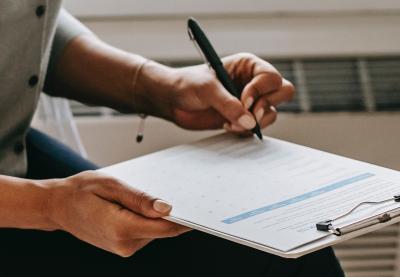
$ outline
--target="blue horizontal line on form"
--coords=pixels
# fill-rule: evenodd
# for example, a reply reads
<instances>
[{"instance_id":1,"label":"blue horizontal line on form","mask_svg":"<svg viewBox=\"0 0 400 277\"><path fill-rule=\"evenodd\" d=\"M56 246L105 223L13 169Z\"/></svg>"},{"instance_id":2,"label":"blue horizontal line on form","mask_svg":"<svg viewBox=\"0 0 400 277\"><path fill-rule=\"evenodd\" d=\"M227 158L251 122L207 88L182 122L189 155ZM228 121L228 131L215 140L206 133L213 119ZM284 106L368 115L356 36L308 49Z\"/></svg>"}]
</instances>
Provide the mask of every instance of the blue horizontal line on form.
<instances>
[{"instance_id":1,"label":"blue horizontal line on form","mask_svg":"<svg viewBox=\"0 0 400 277\"><path fill-rule=\"evenodd\" d=\"M226 219L222 220L223 223L230 224L261 214L270 211L290 205L310 198L318 196L324 193L329 192L334 190L345 186L368 178L375 175L371 173L365 173L331 184L326 186L304 194L279 202L258 208Z\"/></svg>"}]
</instances>

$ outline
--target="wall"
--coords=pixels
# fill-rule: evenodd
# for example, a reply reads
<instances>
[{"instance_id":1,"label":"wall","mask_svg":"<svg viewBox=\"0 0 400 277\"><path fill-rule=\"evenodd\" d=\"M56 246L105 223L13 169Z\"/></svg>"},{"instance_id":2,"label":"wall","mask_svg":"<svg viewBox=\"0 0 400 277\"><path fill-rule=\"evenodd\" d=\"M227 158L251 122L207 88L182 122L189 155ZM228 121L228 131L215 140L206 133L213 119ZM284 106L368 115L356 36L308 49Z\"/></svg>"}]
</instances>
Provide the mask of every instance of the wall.
<instances>
[{"instance_id":1,"label":"wall","mask_svg":"<svg viewBox=\"0 0 400 277\"><path fill-rule=\"evenodd\" d=\"M88 1L66 0L66 6L103 39L121 48L160 60L179 60L199 58L188 38L186 30L186 20L188 16L195 15L206 29L211 39L221 54L226 54L243 51L253 52L264 57L325 56L371 55L394 54L400 53L400 1L371 1L367 0L345 1L319 1L315 0L299 1L262 1L231 1L226 5L227 1L187 1L183 0L133 1L118 0L114 1Z\"/></svg>"},{"instance_id":2,"label":"wall","mask_svg":"<svg viewBox=\"0 0 400 277\"><path fill-rule=\"evenodd\" d=\"M264 134L350 157L400 170L400 151L398 139L400 135L400 128L395 127L400 125L400 113L363 113L355 114L341 113L339 114L320 114L316 115L310 114L298 115L284 114L280 115L278 121L272 127L265 130ZM153 118L146 119L146 123L144 141L138 145L135 140L139 118L130 116L99 120L99 118L81 118L77 120L79 130L90 157L102 165L111 164L182 143L186 143L218 132L213 131L199 132L185 131L168 122Z\"/></svg>"}]
</instances>

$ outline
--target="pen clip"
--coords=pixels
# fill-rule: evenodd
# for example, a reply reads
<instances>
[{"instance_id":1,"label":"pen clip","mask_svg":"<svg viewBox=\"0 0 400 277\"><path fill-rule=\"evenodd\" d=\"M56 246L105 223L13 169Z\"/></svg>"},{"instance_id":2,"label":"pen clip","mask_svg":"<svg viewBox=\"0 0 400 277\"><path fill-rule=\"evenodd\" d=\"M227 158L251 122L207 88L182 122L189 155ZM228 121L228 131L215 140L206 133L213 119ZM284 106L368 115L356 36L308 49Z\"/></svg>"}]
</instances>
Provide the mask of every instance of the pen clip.
<instances>
[{"instance_id":1,"label":"pen clip","mask_svg":"<svg viewBox=\"0 0 400 277\"><path fill-rule=\"evenodd\" d=\"M200 47L197 42L189 26L187 29L187 30L190 40L192 41L196 49L200 56L203 60L206 65L211 69L212 69L211 65L210 64L201 50Z\"/></svg>"}]
</instances>

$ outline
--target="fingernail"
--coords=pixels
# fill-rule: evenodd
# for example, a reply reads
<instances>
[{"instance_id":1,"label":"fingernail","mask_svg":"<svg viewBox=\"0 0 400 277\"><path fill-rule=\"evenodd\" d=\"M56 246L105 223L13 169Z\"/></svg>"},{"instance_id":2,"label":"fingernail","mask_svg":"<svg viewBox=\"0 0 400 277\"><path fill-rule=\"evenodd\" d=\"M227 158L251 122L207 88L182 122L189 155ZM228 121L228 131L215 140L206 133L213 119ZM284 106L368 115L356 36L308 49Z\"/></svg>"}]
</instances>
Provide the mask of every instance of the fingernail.
<instances>
[{"instance_id":1,"label":"fingernail","mask_svg":"<svg viewBox=\"0 0 400 277\"><path fill-rule=\"evenodd\" d=\"M256 112L255 117L256 115L256 120L259 122L262 118L264 114L264 110L265 109L261 108Z\"/></svg>"},{"instance_id":2,"label":"fingernail","mask_svg":"<svg viewBox=\"0 0 400 277\"><path fill-rule=\"evenodd\" d=\"M228 130L229 132L230 128L230 124L226 122L226 123L223 124L223 129Z\"/></svg>"},{"instance_id":3,"label":"fingernail","mask_svg":"<svg viewBox=\"0 0 400 277\"><path fill-rule=\"evenodd\" d=\"M245 108L248 110L252 105L254 101L253 97L250 97L246 99L245 102Z\"/></svg>"},{"instance_id":4,"label":"fingernail","mask_svg":"<svg viewBox=\"0 0 400 277\"><path fill-rule=\"evenodd\" d=\"M172 206L168 203L162 200L158 199L153 202L153 209L158 212L161 213L165 213L169 212L172 208Z\"/></svg>"},{"instance_id":5,"label":"fingernail","mask_svg":"<svg viewBox=\"0 0 400 277\"><path fill-rule=\"evenodd\" d=\"M242 115L238 120L238 122L243 128L247 129L251 129L256 125L256 121L255 120L252 116L245 114L246 115Z\"/></svg>"},{"instance_id":6,"label":"fingernail","mask_svg":"<svg viewBox=\"0 0 400 277\"><path fill-rule=\"evenodd\" d=\"M246 130L247 129L245 129L241 126L234 124L232 124L231 127L232 131L238 132L242 132Z\"/></svg>"}]
</instances>

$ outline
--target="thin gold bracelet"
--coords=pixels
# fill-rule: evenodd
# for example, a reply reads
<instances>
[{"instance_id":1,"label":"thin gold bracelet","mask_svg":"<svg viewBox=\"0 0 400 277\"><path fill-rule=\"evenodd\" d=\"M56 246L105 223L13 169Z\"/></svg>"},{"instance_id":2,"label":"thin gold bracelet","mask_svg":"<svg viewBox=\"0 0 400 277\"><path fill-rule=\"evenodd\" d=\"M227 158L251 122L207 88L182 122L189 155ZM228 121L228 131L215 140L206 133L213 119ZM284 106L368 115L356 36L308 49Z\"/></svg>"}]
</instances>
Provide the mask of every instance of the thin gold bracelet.
<instances>
[{"instance_id":1,"label":"thin gold bracelet","mask_svg":"<svg viewBox=\"0 0 400 277\"><path fill-rule=\"evenodd\" d=\"M135 107L136 100L135 102L136 88L137 81L141 72L143 68L150 60L146 59L142 62L135 72L133 78L132 83L133 93L133 97L132 102L133 100L133 104ZM140 119L140 121L137 134L136 137L136 142L138 143L142 142L144 135L145 117L146 119L147 115L143 113L139 113Z\"/></svg>"}]
</instances>

